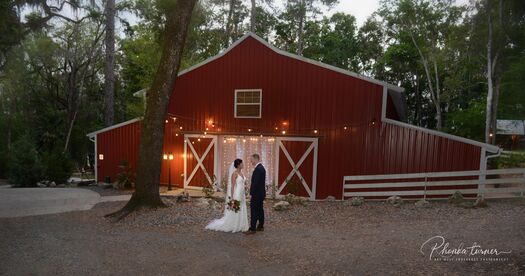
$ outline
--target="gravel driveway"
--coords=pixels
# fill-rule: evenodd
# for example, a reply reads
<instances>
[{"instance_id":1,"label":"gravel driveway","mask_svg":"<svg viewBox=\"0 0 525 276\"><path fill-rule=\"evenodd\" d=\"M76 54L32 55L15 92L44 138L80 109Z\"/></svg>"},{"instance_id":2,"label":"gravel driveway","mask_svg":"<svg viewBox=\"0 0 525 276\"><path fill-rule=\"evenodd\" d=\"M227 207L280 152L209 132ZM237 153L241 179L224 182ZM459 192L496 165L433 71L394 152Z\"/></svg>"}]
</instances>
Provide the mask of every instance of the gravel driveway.
<instances>
[{"instance_id":1,"label":"gravel driveway","mask_svg":"<svg viewBox=\"0 0 525 276\"><path fill-rule=\"evenodd\" d=\"M98 204L92 210L31 217L0 219L0 275L64 275L68 274L93 275L158 275L165 274L216 275L376 275L468 275L472 274L509 275L523 275L525 271L525 200L489 201L489 207L482 209L465 209L442 203L433 203L431 209L418 209L411 202L396 208L382 203L367 203L359 207L348 206L340 202L322 202L310 203L306 206L295 206L285 212L275 212L270 209L271 201L266 204L267 220L266 231L252 236L212 232L203 230L207 222L221 215L220 209L200 208L194 203L176 203L170 199L164 199L170 207L154 211L143 211L133 214L119 223L110 223L102 216L122 206L125 202L111 202ZM476 243L485 248L495 248L501 251L512 251L496 261L443 261L429 260L428 252L420 253L420 246L436 234L445 237L451 248Z\"/></svg>"}]
</instances>

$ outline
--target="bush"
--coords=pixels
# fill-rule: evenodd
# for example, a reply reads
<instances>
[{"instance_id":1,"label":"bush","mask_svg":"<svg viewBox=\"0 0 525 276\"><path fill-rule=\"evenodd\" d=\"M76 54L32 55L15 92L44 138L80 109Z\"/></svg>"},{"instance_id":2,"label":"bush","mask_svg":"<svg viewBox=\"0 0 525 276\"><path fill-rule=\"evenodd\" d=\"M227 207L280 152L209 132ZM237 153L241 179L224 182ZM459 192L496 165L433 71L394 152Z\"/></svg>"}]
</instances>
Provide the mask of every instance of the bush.
<instances>
[{"instance_id":1,"label":"bush","mask_svg":"<svg viewBox=\"0 0 525 276\"><path fill-rule=\"evenodd\" d=\"M133 188L135 184L134 181L134 175L133 171L129 165L129 161L127 160L121 160L120 164L119 165L119 173L117 174L118 188L121 189L129 189Z\"/></svg>"},{"instance_id":2,"label":"bush","mask_svg":"<svg viewBox=\"0 0 525 276\"><path fill-rule=\"evenodd\" d=\"M58 184L66 183L70 177L72 173L73 166L71 161L68 155L63 153L59 151L54 151L43 155L43 160L44 166L45 168L44 173L44 177L46 180L53 181Z\"/></svg>"},{"instance_id":3,"label":"bush","mask_svg":"<svg viewBox=\"0 0 525 276\"><path fill-rule=\"evenodd\" d=\"M35 187L37 183L41 178L43 174L43 167L35 145L31 138L27 135L24 135L13 143L9 159L9 181L16 186L27 187Z\"/></svg>"}]
</instances>

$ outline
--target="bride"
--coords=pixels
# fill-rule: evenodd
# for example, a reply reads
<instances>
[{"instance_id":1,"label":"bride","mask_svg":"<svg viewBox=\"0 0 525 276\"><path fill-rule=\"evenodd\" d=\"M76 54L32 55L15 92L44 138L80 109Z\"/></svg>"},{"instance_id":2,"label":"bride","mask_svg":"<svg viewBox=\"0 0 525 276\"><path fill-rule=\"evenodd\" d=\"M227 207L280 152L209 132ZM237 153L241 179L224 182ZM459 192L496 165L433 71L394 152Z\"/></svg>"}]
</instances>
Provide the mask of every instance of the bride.
<instances>
[{"instance_id":1,"label":"bride","mask_svg":"<svg viewBox=\"0 0 525 276\"><path fill-rule=\"evenodd\" d=\"M206 226L206 229L227 232L243 232L248 230L249 226L247 212L245 190L245 178L242 172L243 162L241 159L235 159L231 166L230 166L226 192L226 203L232 199L240 201L240 210L236 212L225 207L224 215L222 218L214 220Z\"/></svg>"}]
</instances>

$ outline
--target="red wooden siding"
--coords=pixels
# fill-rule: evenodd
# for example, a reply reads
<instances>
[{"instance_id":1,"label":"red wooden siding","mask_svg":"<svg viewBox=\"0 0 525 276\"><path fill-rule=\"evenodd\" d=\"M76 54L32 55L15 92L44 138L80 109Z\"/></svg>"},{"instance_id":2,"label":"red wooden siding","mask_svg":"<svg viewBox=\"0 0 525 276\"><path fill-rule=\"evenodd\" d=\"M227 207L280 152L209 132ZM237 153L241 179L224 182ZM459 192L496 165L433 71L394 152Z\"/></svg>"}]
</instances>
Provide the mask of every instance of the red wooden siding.
<instances>
[{"instance_id":1,"label":"red wooden siding","mask_svg":"<svg viewBox=\"0 0 525 276\"><path fill-rule=\"evenodd\" d=\"M165 151L176 154L172 169L172 182L182 186L180 176L184 166L182 155L184 147L183 132L202 134L209 127L208 134L268 135L278 136L283 128L282 122L287 122L286 136L314 136L319 138L317 182L317 199L325 198L330 195L341 199L343 176L377 174L472 170L479 169L481 148L434 135L414 129L381 122L383 86L353 77L279 54L253 38L249 37L223 56L180 76L177 80L169 107L169 113L177 118L176 122L170 121L166 129ZM262 119L234 119L234 89L262 89ZM138 134L128 136L121 134L124 130L115 129L98 135L99 148L136 160ZM310 156L301 167L301 172L305 177L311 177L310 167L313 161ZM304 152L303 148L290 146L288 150L296 162ZM287 174L291 169L288 163L280 162L280 174ZM116 170L100 167L99 180ZM167 169L164 165L160 183L167 183ZM195 164L189 159L188 175ZM394 109L388 112L390 118L395 118ZM213 171L213 162L205 166ZM104 160L104 164L111 164L110 168L114 167L113 163ZM280 160L287 160L281 153ZM314 134L313 129L319 130L318 134ZM214 127L207 123L212 120Z\"/></svg>"}]
</instances>

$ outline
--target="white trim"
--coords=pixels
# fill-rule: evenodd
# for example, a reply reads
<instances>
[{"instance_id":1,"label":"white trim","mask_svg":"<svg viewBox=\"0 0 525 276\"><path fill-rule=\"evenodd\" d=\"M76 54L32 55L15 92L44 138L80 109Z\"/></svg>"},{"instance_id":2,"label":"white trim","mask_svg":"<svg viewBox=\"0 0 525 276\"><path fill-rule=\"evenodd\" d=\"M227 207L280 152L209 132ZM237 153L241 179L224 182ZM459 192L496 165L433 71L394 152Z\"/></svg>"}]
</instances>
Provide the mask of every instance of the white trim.
<instances>
[{"instance_id":1,"label":"white trim","mask_svg":"<svg viewBox=\"0 0 525 276\"><path fill-rule=\"evenodd\" d=\"M130 124L140 121L143 118L139 117L124 122L107 127L93 132L87 134L86 136L91 137L92 137L100 133L104 132L117 128Z\"/></svg>"},{"instance_id":2,"label":"white trim","mask_svg":"<svg viewBox=\"0 0 525 276\"><path fill-rule=\"evenodd\" d=\"M310 197L310 200L315 200L316 198L317 163L318 143L318 138L292 137L276 137L276 150L275 154L276 158L276 167L275 184L277 189L276 196L281 196L279 195L285 187L288 181L292 178L294 174L298 176L304 188ZM281 141L289 141L312 142L303 154L300 159L297 163L294 162L285 146ZM302 164L306 159L313 151L313 159L312 178L312 188L310 189L307 184L299 169ZM291 165L292 169L282 183L279 183L279 154L281 150L284 154L290 165Z\"/></svg>"},{"instance_id":3,"label":"white trim","mask_svg":"<svg viewBox=\"0 0 525 276\"><path fill-rule=\"evenodd\" d=\"M217 59L225 55L234 48L242 42L249 37L251 37L255 39L268 48L281 55L330 70L346 75L382 86L386 86L390 89L397 91L403 92L404 88L382 81L378 80L368 77L346 70L330 65L317 61L293 54L282 50L277 48L255 34L250 32L248 32L238 40L231 45L226 49L219 54L208 59L198 64L188 68L180 72L177 76L181 76L200 67Z\"/></svg>"},{"instance_id":4,"label":"white trim","mask_svg":"<svg viewBox=\"0 0 525 276\"><path fill-rule=\"evenodd\" d=\"M263 101L262 89L235 89L234 92L234 118L247 119L258 119L262 118L262 99ZM260 98L260 102L258 103L239 103L237 102L237 98L238 92L259 92ZM237 116L237 106L240 105L258 105L259 107L259 115L257 116Z\"/></svg>"},{"instance_id":5,"label":"white trim","mask_svg":"<svg viewBox=\"0 0 525 276\"><path fill-rule=\"evenodd\" d=\"M185 140L184 146L185 158L184 163L184 188L202 188L197 186L190 186L189 184L199 169L201 169L205 175L209 183L213 185L213 182L206 168L203 164L204 159L206 158L212 147L216 147L214 149L215 154L217 151L217 136L207 136L203 139L211 138L212 140L206 149L202 156L199 156L193 146L189 138L194 138L201 137L201 135L193 134L184 134L184 142ZM189 147L192 153L197 160L197 164L192 171L192 172L188 178L187 173L187 161L188 157L187 152L187 147ZM217 160L214 155L214 168L218 167Z\"/></svg>"},{"instance_id":6,"label":"white trim","mask_svg":"<svg viewBox=\"0 0 525 276\"><path fill-rule=\"evenodd\" d=\"M388 91L387 87L383 87L382 122L390 124L408 128L417 130L426 133L433 135L438 136L452 140L476 146L483 148L490 152L494 153L498 153L501 149L498 147L493 145L480 142L462 137L442 132L421 127L409 124L395 120L390 119L386 117L387 100L387 95Z\"/></svg>"}]
</instances>

